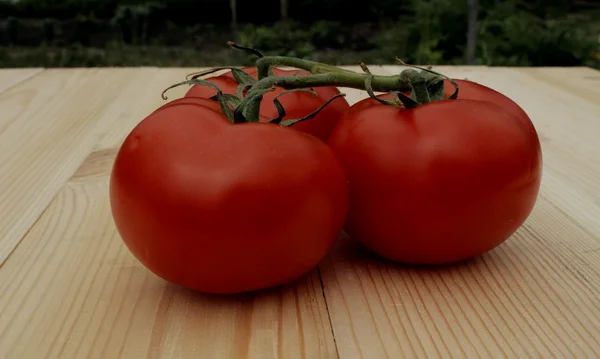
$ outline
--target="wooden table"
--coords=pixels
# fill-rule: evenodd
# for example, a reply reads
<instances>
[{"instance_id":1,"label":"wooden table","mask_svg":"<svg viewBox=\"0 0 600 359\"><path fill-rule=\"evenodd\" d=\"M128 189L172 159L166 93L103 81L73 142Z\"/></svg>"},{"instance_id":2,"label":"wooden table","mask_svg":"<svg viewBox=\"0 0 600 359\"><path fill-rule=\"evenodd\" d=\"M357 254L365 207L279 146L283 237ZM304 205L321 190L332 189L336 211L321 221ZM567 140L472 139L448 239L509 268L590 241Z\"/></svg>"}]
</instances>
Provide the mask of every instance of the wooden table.
<instances>
[{"instance_id":1,"label":"wooden table","mask_svg":"<svg viewBox=\"0 0 600 359\"><path fill-rule=\"evenodd\" d=\"M344 236L329 257L314 272L287 286L250 295L218 297L190 292L161 280L136 261L123 244L112 221L107 192L108 178L117 149L127 134L144 117L161 104L160 91L196 69L25 69L0 71L0 359L227 358L493 358L600 358L600 99L600 72L586 68L532 68L438 67L450 76L476 80L514 98L530 115L539 132L544 152L544 174L541 193L532 215L513 237L490 253L466 263L440 268L416 268L380 262ZM373 72L383 74L401 71L395 66L371 67ZM348 89L348 100L353 103L367 94ZM170 92L170 100L182 95L186 86Z\"/></svg>"}]
</instances>

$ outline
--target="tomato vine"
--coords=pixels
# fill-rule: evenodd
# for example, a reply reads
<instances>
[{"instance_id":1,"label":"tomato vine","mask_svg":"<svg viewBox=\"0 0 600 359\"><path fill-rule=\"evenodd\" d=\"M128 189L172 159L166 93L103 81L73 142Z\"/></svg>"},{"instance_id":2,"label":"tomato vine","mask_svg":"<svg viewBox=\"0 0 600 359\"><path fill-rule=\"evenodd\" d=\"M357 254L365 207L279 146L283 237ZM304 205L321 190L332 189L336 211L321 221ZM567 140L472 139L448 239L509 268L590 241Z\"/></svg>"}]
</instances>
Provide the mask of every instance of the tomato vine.
<instances>
[{"instance_id":1,"label":"tomato vine","mask_svg":"<svg viewBox=\"0 0 600 359\"><path fill-rule=\"evenodd\" d=\"M280 87L288 90L307 89L329 86L352 88L367 91L370 97L384 104L406 108L412 108L435 101L458 98L459 85L450 78L428 68L409 65L396 58L403 65L410 67L399 74L389 75L373 75L364 63L359 63L364 73L359 73L327 64L298 58L282 56L265 56L258 50L238 45L228 40L227 44L233 48L250 53L258 57L256 62L257 80L238 67L230 66L213 68L205 71L189 74L185 81L172 85L163 92L163 98L167 99L164 94L170 89L182 85L200 85L213 87L217 92L213 99L219 101L225 115L232 123L258 122L260 105L263 95ZM239 83L237 96L226 95L215 85L199 78L224 69L230 69L233 77ZM287 126L315 117L326 105L345 94L339 94L332 97L322 106L309 115L295 120L281 121L285 111L278 100L273 100L280 116L269 121ZM309 76L275 76L272 69L276 66L292 67L310 72ZM444 79L448 80L455 88L455 92L447 98L444 97ZM393 100L386 100L375 96L374 92L382 92L391 93Z\"/></svg>"}]
</instances>

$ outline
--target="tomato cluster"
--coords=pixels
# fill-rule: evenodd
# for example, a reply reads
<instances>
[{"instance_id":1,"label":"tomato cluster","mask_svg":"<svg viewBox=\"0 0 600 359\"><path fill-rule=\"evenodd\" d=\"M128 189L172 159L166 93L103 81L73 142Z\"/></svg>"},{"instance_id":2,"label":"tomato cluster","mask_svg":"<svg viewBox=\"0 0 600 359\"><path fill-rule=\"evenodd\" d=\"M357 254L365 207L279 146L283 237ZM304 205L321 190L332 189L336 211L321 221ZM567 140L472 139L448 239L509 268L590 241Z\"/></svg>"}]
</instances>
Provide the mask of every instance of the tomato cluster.
<instances>
[{"instance_id":1,"label":"tomato cluster","mask_svg":"<svg viewBox=\"0 0 600 359\"><path fill-rule=\"evenodd\" d=\"M228 118L214 88L199 84L192 86L184 97L167 103L146 117L126 138L117 155L110 180L110 199L115 223L127 247L146 267L165 280L199 291L213 293L240 293L279 285L295 280L311 270L325 257L342 230L382 257L405 263L436 264L459 261L485 253L505 241L525 222L535 203L541 182L542 160L538 135L527 114L511 99L487 87L465 80L455 80L460 89L457 99L434 101L411 108L396 107L369 97L351 106L343 98L335 99L313 118L289 127L268 122L280 115L273 101L277 95L288 119L307 116L340 92L335 86L313 87L314 93L294 92L281 95L282 86L262 96L259 122L234 123ZM226 94L238 94L239 83L230 72L205 79ZM275 68L273 76L307 76L311 73ZM444 88L446 99L454 90L454 86L445 79ZM256 79L257 67L243 69ZM392 94L384 94L379 99L392 100Z\"/></svg>"}]
</instances>

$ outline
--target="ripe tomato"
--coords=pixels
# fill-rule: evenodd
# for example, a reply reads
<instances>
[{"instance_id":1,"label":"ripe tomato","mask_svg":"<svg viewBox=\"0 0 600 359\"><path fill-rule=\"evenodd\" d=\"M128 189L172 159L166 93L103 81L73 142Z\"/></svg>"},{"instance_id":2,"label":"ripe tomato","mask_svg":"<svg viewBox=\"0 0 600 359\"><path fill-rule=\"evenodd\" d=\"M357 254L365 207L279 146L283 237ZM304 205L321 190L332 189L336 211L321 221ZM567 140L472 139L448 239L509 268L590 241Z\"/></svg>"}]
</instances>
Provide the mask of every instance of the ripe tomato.
<instances>
[{"instance_id":1,"label":"ripe tomato","mask_svg":"<svg viewBox=\"0 0 600 359\"><path fill-rule=\"evenodd\" d=\"M215 101L196 98L183 98L171 102L152 113L133 129L118 152L110 179L110 198L113 217L124 242L133 254L150 270L167 281L195 290L211 293L237 293L281 285L297 278L311 270L324 257L342 229L348 205L348 188L343 168L326 144L312 136L283 126L263 123L232 124L226 120Z\"/></svg>"},{"instance_id":2,"label":"ripe tomato","mask_svg":"<svg viewBox=\"0 0 600 359\"><path fill-rule=\"evenodd\" d=\"M329 99L340 93L336 87L332 86L318 87L313 88L317 96L304 92L297 92L285 94L278 98L287 112L283 120L301 118L315 111ZM326 142L331 132L342 115L350 107L345 98L338 98L329 104L316 116L310 120L296 123L293 128L313 135ZM278 87L277 89L264 95L260 107L260 113L266 122L278 117L278 112L272 100L280 93L284 92L283 88ZM205 80L218 86L224 94L236 94L239 84L234 78L230 71L222 75L210 77ZM210 98L216 94L216 90L210 87L202 85L193 85L184 97ZM273 68L274 76L308 76L309 72L292 69L288 70ZM256 79L258 70L254 66L242 69Z\"/></svg>"},{"instance_id":3,"label":"ripe tomato","mask_svg":"<svg viewBox=\"0 0 600 359\"><path fill-rule=\"evenodd\" d=\"M460 81L461 91L458 99L437 101L410 109L402 109L372 101L361 102L352 107L340 121L328 142L344 166L350 185L350 208L345 228L347 233L381 256L400 262L419 264L437 264L454 262L482 254L501 244L517 230L531 213L541 184L542 158L539 140L534 127L523 110L504 95L480 85Z\"/></svg>"},{"instance_id":4,"label":"ripe tomato","mask_svg":"<svg viewBox=\"0 0 600 359\"><path fill-rule=\"evenodd\" d=\"M530 123L530 119L523 109L512 100L504 95L493 89L469 80L453 79L459 86L459 99L467 99L493 102L506 109L527 123ZM368 97L354 104L348 111L359 111L375 105L380 105L380 102L372 98ZM444 80L444 89L445 97L452 95L456 89L448 80ZM382 99L390 100L393 99L392 94L386 93L376 96ZM405 94L410 95L410 90Z\"/></svg>"}]
</instances>

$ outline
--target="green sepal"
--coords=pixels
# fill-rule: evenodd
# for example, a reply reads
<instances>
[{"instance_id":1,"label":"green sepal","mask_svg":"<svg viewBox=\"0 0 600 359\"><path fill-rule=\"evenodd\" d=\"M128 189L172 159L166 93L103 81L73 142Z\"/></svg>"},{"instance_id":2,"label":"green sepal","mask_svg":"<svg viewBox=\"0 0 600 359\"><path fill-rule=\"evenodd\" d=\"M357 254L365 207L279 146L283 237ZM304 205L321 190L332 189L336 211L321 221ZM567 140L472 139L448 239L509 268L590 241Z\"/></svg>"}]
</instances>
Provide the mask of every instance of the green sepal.
<instances>
[{"instance_id":1,"label":"green sepal","mask_svg":"<svg viewBox=\"0 0 600 359\"><path fill-rule=\"evenodd\" d=\"M231 68L232 74L236 81L240 84L249 85L253 85L256 83L256 79L255 79L247 73L244 71L238 68Z\"/></svg>"}]
</instances>

